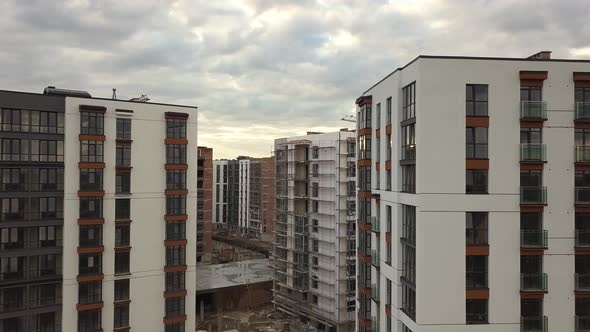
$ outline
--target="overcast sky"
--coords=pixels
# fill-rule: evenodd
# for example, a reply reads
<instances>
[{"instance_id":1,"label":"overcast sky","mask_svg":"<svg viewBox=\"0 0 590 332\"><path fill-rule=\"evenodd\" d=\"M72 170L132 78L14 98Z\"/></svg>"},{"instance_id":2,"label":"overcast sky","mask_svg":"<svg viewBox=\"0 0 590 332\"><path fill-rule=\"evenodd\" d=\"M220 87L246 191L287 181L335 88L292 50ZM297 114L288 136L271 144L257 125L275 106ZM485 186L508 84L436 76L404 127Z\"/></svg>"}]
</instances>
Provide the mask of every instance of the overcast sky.
<instances>
[{"instance_id":1,"label":"overcast sky","mask_svg":"<svg viewBox=\"0 0 590 332\"><path fill-rule=\"evenodd\" d=\"M269 156L274 138L302 134L308 130L319 131L334 130L353 125L339 120L354 111L354 100L368 87L387 74L420 54L524 57L545 49L553 51L553 58L590 58L590 5L588 1L520 0L505 1L469 0L446 1L310 0L176 1L160 0L64 1L2 0L0 4L0 89L41 92L46 85L90 91L93 96L110 98L113 88L117 88L118 98L131 98L145 93L155 102L197 105L200 109L199 144L214 147L214 158L232 158L238 155Z\"/></svg>"}]
</instances>

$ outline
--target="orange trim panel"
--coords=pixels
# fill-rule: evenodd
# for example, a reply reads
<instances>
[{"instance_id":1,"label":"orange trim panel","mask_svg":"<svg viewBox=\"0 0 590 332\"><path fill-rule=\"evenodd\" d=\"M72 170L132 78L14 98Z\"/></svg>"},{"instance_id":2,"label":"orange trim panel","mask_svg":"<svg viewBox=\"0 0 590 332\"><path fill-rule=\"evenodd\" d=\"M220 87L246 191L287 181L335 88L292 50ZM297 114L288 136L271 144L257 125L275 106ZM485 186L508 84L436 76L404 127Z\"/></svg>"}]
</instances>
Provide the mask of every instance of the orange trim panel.
<instances>
[{"instance_id":1,"label":"orange trim panel","mask_svg":"<svg viewBox=\"0 0 590 332\"><path fill-rule=\"evenodd\" d=\"M519 75L520 80L540 80L542 81L548 78L548 71L521 71L520 70Z\"/></svg>"},{"instance_id":2,"label":"orange trim panel","mask_svg":"<svg viewBox=\"0 0 590 332\"><path fill-rule=\"evenodd\" d=\"M106 136L104 135L90 135L80 134L79 136L79 140L82 141L82 140L95 141L104 141L106 140Z\"/></svg>"},{"instance_id":3,"label":"orange trim panel","mask_svg":"<svg viewBox=\"0 0 590 332\"><path fill-rule=\"evenodd\" d=\"M104 252L104 246L98 246L96 247L79 247L77 248L77 252L80 254L96 253L100 253Z\"/></svg>"},{"instance_id":4,"label":"orange trim panel","mask_svg":"<svg viewBox=\"0 0 590 332\"><path fill-rule=\"evenodd\" d=\"M543 121L533 121L521 120L520 123L520 127L523 128L543 128Z\"/></svg>"},{"instance_id":5,"label":"orange trim panel","mask_svg":"<svg viewBox=\"0 0 590 332\"><path fill-rule=\"evenodd\" d=\"M168 170L184 170L188 169L188 164L165 164L165 169Z\"/></svg>"},{"instance_id":6,"label":"orange trim panel","mask_svg":"<svg viewBox=\"0 0 590 332\"><path fill-rule=\"evenodd\" d=\"M544 293L542 292L524 292L520 291L521 299L543 299L544 297Z\"/></svg>"},{"instance_id":7,"label":"orange trim panel","mask_svg":"<svg viewBox=\"0 0 590 332\"><path fill-rule=\"evenodd\" d=\"M489 289L469 289L465 291L466 299L489 299Z\"/></svg>"},{"instance_id":8,"label":"orange trim panel","mask_svg":"<svg viewBox=\"0 0 590 332\"><path fill-rule=\"evenodd\" d=\"M188 242L185 238L184 240L166 240L164 241L164 245L168 247L169 246L186 246Z\"/></svg>"},{"instance_id":9,"label":"orange trim panel","mask_svg":"<svg viewBox=\"0 0 590 332\"><path fill-rule=\"evenodd\" d=\"M164 269L165 272L179 272L188 270L186 265L179 265L177 266L165 266Z\"/></svg>"},{"instance_id":10,"label":"orange trim panel","mask_svg":"<svg viewBox=\"0 0 590 332\"><path fill-rule=\"evenodd\" d=\"M98 218L94 219L78 219L78 225L100 225L104 224L104 218Z\"/></svg>"},{"instance_id":11,"label":"orange trim panel","mask_svg":"<svg viewBox=\"0 0 590 332\"><path fill-rule=\"evenodd\" d=\"M489 160L487 159L466 159L466 169L489 169Z\"/></svg>"},{"instance_id":12,"label":"orange trim panel","mask_svg":"<svg viewBox=\"0 0 590 332\"><path fill-rule=\"evenodd\" d=\"M187 290L180 290L182 291L168 292L164 292L164 298L171 298L182 297L187 295Z\"/></svg>"},{"instance_id":13,"label":"orange trim panel","mask_svg":"<svg viewBox=\"0 0 590 332\"><path fill-rule=\"evenodd\" d=\"M466 246L466 255L473 256L489 256L489 246Z\"/></svg>"},{"instance_id":14,"label":"orange trim panel","mask_svg":"<svg viewBox=\"0 0 590 332\"><path fill-rule=\"evenodd\" d=\"M466 127L489 127L489 117L485 116L486 117L466 117Z\"/></svg>"},{"instance_id":15,"label":"orange trim panel","mask_svg":"<svg viewBox=\"0 0 590 332\"><path fill-rule=\"evenodd\" d=\"M185 214L183 215L165 215L164 218L167 221L178 221L185 220L189 217Z\"/></svg>"},{"instance_id":16,"label":"orange trim panel","mask_svg":"<svg viewBox=\"0 0 590 332\"><path fill-rule=\"evenodd\" d=\"M182 315L182 316L173 317L169 318L164 317L163 320L164 324L169 325L178 323L183 322L187 320L187 316L186 315Z\"/></svg>"},{"instance_id":17,"label":"orange trim panel","mask_svg":"<svg viewBox=\"0 0 590 332\"><path fill-rule=\"evenodd\" d=\"M78 192L78 196L81 197L103 197L105 194L104 190L98 191L87 191L81 190L79 191Z\"/></svg>"},{"instance_id":18,"label":"orange trim panel","mask_svg":"<svg viewBox=\"0 0 590 332\"><path fill-rule=\"evenodd\" d=\"M385 169L387 170L391 170L392 166L391 160L387 160L385 164Z\"/></svg>"},{"instance_id":19,"label":"orange trim panel","mask_svg":"<svg viewBox=\"0 0 590 332\"><path fill-rule=\"evenodd\" d=\"M77 304L76 307L77 311L86 311L93 310L102 309L104 305L103 302L99 302L101 303L85 304Z\"/></svg>"},{"instance_id":20,"label":"orange trim panel","mask_svg":"<svg viewBox=\"0 0 590 332\"><path fill-rule=\"evenodd\" d=\"M98 274L82 276L77 276L77 281L80 282L81 282L100 281L104 279L104 275L102 273Z\"/></svg>"},{"instance_id":21,"label":"orange trim panel","mask_svg":"<svg viewBox=\"0 0 590 332\"><path fill-rule=\"evenodd\" d=\"M103 169L105 168L105 164L104 162L100 163L82 162L80 162L78 163L79 169L98 169L102 168Z\"/></svg>"},{"instance_id":22,"label":"orange trim panel","mask_svg":"<svg viewBox=\"0 0 590 332\"><path fill-rule=\"evenodd\" d=\"M358 132L358 136L371 136L371 129L370 127L368 128L364 128L359 130Z\"/></svg>"},{"instance_id":23,"label":"orange trim panel","mask_svg":"<svg viewBox=\"0 0 590 332\"><path fill-rule=\"evenodd\" d=\"M171 144L182 145L186 145L188 144L188 140L186 139L182 139L166 138L164 141L165 144Z\"/></svg>"},{"instance_id":24,"label":"orange trim panel","mask_svg":"<svg viewBox=\"0 0 590 332\"><path fill-rule=\"evenodd\" d=\"M186 189L181 189L179 190L165 190L165 195L186 195L188 194L188 190Z\"/></svg>"}]
</instances>

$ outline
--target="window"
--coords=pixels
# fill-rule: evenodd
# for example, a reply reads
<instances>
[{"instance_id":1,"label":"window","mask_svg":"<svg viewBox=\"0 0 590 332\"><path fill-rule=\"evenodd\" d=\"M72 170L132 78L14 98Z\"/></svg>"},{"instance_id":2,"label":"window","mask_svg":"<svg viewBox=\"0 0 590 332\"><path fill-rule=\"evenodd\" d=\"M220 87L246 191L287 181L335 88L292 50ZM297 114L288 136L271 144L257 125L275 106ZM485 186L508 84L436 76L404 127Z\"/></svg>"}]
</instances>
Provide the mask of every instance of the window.
<instances>
[{"instance_id":1,"label":"window","mask_svg":"<svg viewBox=\"0 0 590 332\"><path fill-rule=\"evenodd\" d=\"M466 127L466 159L488 159L488 128L484 127Z\"/></svg>"},{"instance_id":2,"label":"window","mask_svg":"<svg viewBox=\"0 0 590 332\"><path fill-rule=\"evenodd\" d=\"M185 254L186 248L183 246L170 246L166 247L166 264L169 266L185 265Z\"/></svg>"},{"instance_id":3,"label":"window","mask_svg":"<svg viewBox=\"0 0 590 332\"><path fill-rule=\"evenodd\" d=\"M386 137L386 160L392 160L392 145L391 134L387 134ZM379 144L378 145L379 147Z\"/></svg>"},{"instance_id":4,"label":"window","mask_svg":"<svg viewBox=\"0 0 590 332\"><path fill-rule=\"evenodd\" d=\"M358 158L361 159L371 159L371 136L367 136L363 135L358 138L359 142L358 146L359 152Z\"/></svg>"},{"instance_id":5,"label":"window","mask_svg":"<svg viewBox=\"0 0 590 332\"><path fill-rule=\"evenodd\" d=\"M177 323L169 325L165 325L165 332L185 332L185 326L184 322L180 322L182 323Z\"/></svg>"},{"instance_id":6,"label":"window","mask_svg":"<svg viewBox=\"0 0 590 332\"><path fill-rule=\"evenodd\" d=\"M521 101L542 101L542 87L531 87L521 86L520 90L521 94Z\"/></svg>"},{"instance_id":7,"label":"window","mask_svg":"<svg viewBox=\"0 0 590 332\"><path fill-rule=\"evenodd\" d=\"M543 183L542 178L542 171L538 170L521 170L520 173L520 185L523 187L541 187Z\"/></svg>"},{"instance_id":8,"label":"window","mask_svg":"<svg viewBox=\"0 0 590 332\"><path fill-rule=\"evenodd\" d=\"M114 281L114 301L122 301L129 300L129 296L130 280L128 279L119 279Z\"/></svg>"},{"instance_id":9,"label":"window","mask_svg":"<svg viewBox=\"0 0 590 332\"><path fill-rule=\"evenodd\" d=\"M116 252L115 255L115 274L122 274L129 273L130 269L130 253L128 252Z\"/></svg>"},{"instance_id":10,"label":"window","mask_svg":"<svg viewBox=\"0 0 590 332\"><path fill-rule=\"evenodd\" d=\"M466 302L466 324L488 324L488 299L477 300L473 300L467 299Z\"/></svg>"},{"instance_id":11,"label":"window","mask_svg":"<svg viewBox=\"0 0 590 332\"><path fill-rule=\"evenodd\" d=\"M114 328L119 328L128 327L129 325L129 306L116 306L114 309Z\"/></svg>"},{"instance_id":12,"label":"window","mask_svg":"<svg viewBox=\"0 0 590 332\"><path fill-rule=\"evenodd\" d=\"M402 143L401 150L401 160L406 161L412 161L416 159L416 151L415 128L415 124L410 124L401 127L402 140L401 145ZM389 137L390 143L392 138Z\"/></svg>"},{"instance_id":13,"label":"window","mask_svg":"<svg viewBox=\"0 0 590 332\"><path fill-rule=\"evenodd\" d=\"M488 85L480 84L466 84L466 116L488 116Z\"/></svg>"},{"instance_id":14,"label":"window","mask_svg":"<svg viewBox=\"0 0 590 332\"><path fill-rule=\"evenodd\" d=\"M166 286L166 292L173 292L183 290L185 289L185 274L184 270L179 272L166 272L165 280Z\"/></svg>"},{"instance_id":15,"label":"window","mask_svg":"<svg viewBox=\"0 0 590 332\"><path fill-rule=\"evenodd\" d=\"M312 304L317 305L318 305L318 296L314 294L313 296L312 294Z\"/></svg>"},{"instance_id":16,"label":"window","mask_svg":"<svg viewBox=\"0 0 590 332\"><path fill-rule=\"evenodd\" d=\"M35 197L30 199L29 213L30 220L51 219L59 219L63 218L63 197Z\"/></svg>"},{"instance_id":17,"label":"window","mask_svg":"<svg viewBox=\"0 0 590 332\"><path fill-rule=\"evenodd\" d=\"M42 168L40 169L30 169L29 176L30 174L30 185L31 191L54 191L63 190L63 178L64 170L60 168Z\"/></svg>"},{"instance_id":18,"label":"window","mask_svg":"<svg viewBox=\"0 0 590 332\"><path fill-rule=\"evenodd\" d=\"M129 145L117 145L116 150L116 167L130 167L131 165L131 146Z\"/></svg>"},{"instance_id":19,"label":"window","mask_svg":"<svg viewBox=\"0 0 590 332\"><path fill-rule=\"evenodd\" d=\"M23 249L24 247L25 228L13 228L0 228L0 250L19 249Z\"/></svg>"},{"instance_id":20,"label":"window","mask_svg":"<svg viewBox=\"0 0 590 332\"><path fill-rule=\"evenodd\" d=\"M80 210L79 212L80 218L102 218L102 197L80 197L79 203L80 205Z\"/></svg>"},{"instance_id":21,"label":"window","mask_svg":"<svg viewBox=\"0 0 590 332\"><path fill-rule=\"evenodd\" d=\"M130 188L131 172L117 171L116 174L116 193L120 194L123 193L129 193L131 192Z\"/></svg>"},{"instance_id":22,"label":"window","mask_svg":"<svg viewBox=\"0 0 590 332\"><path fill-rule=\"evenodd\" d=\"M314 201L310 202L312 203L312 212L317 213L319 212L319 202L314 200Z\"/></svg>"},{"instance_id":23,"label":"window","mask_svg":"<svg viewBox=\"0 0 590 332\"><path fill-rule=\"evenodd\" d=\"M487 273L488 257L486 256L479 256L468 255L466 258L466 289L487 289L488 285L488 277Z\"/></svg>"},{"instance_id":24,"label":"window","mask_svg":"<svg viewBox=\"0 0 590 332\"><path fill-rule=\"evenodd\" d=\"M542 142L542 128L521 128L520 131L520 143L523 144L541 144Z\"/></svg>"},{"instance_id":25,"label":"window","mask_svg":"<svg viewBox=\"0 0 590 332\"><path fill-rule=\"evenodd\" d=\"M115 247L129 247L130 243L130 225L116 225L115 230Z\"/></svg>"},{"instance_id":26,"label":"window","mask_svg":"<svg viewBox=\"0 0 590 332\"><path fill-rule=\"evenodd\" d=\"M103 135L104 133L103 126L104 128L104 114L97 112L81 112L81 126L80 133L84 135Z\"/></svg>"},{"instance_id":27,"label":"window","mask_svg":"<svg viewBox=\"0 0 590 332\"><path fill-rule=\"evenodd\" d=\"M415 243L416 235L416 207L408 205L402 205L402 234L401 238L412 243Z\"/></svg>"},{"instance_id":28,"label":"window","mask_svg":"<svg viewBox=\"0 0 590 332\"><path fill-rule=\"evenodd\" d=\"M99 252L99 254L79 254L79 275L84 275L97 274L102 272L102 256Z\"/></svg>"},{"instance_id":29,"label":"window","mask_svg":"<svg viewBox=\"0 0 590 332\"><path fill-rule=\"evenodd\" d=\"M365 104L359 107L359 111L357 112L357 116L358 130L363 129L372 127L371 126L371 104Z\"/></svg>"},{"instance_id":30,"label":"window","mask_svg":"<svg viewBox=\"0 0 590 332\"><path fill-rule=\"evenodd\" d=\"M96 310L84 311L78 312L78 332L95 332L101 330L101 309Z\"/></svg>"},{"instance_id":31,"label":"window","mask_svg":"<svg viewBox=\"0 0 590 332\"><path fill-rule=\"evenodd\" d=\"M392 122L392 97L388 97L386 100L386 126L390 126Z\"/></svg>"},{"instance_id":32,"label":"window","mask_svg":"<svg viewBox=\"0 0 590 332\"><path fill-rule=\"evenodd\" d=\"M87 141L85 140L80 142L80 162L103 162L103 141Z\"/></svg>"},{"instance_id":33,"label":"window","mask_svg":"<svg viewBox=\"0 0 590 332\"><path fill-rule=\"evenodd\" d=\"M312 158L314 159L318 159L319 157L319 147L317 146L313 146L312 149Z\"/></svg>"},{"instance_id":34,"label":"window","mask_svg":"<svg viewBox=\"0 0 590 332\"><path fill-rule=\"evenodd\" d=\"M63 146L63 141L47 140L31 140L31 161L50 162L63 162L64 153Z\"/></svg>"},{"instance_id":35,"label":"window","mask_svg":"<svg viewBox=\"0 0 590 332\"><path fill-rule=\"evenodd\" d=\"M166 119L167 134L166 138L181 139L185 139L186 137L186 127L187 123L186 120L182 119Z\"/></svg>"},{"instance_id":36,"label":"window","mask_svg":"<svg viewBox=\"0 0 590 332\"><path fill-rule=\"evenodd\" d=\"M381 127L381 103L377 103L376 106L376 118L375 129L380 129Z\"/></svg>"},{"instance_id":37,"label":"window","mask_svg":"<svg viewBox=\"0 0 590 332\"><path fill-rule=\"evenodd\" d=\"M34 111L10 109L0 109L0 131L9 132L28 132L39 133L64 134L64 113Z\"/></svg>"},{"instance_id":38,"label":"window","mask_svg":"<svg viewBox=\"0 0 590 332\"><path fill-rule=\"evenodd\" d=\"M186 239L186 222L184 221L170 221L166 223L166 240L182 240Z\"/></svg>"},{"instance_id":39,"label":"window","mask_svg":"<svg viewBox=\"0 0 590 332\"><path fill-rule=\"evenodd\" d=\"M0 155L0 160L5 161L29 161L28 140L24 139L10 138L1 138Z\"/></svg>"},{"instance_id":40,"label":"window","mask_svg":"<svg viewBox=\"0 0 590 332\"><path fill-rule=\"evenodd\" d=\"M29 111L16 109L8 109L0 109L0 131L7 132L29 132Z\"/></svg>"},{"instance_id":41,"label":"window","mask_svg":"<svg viewBox=\"0 0 590 332\"><path fill-rule=\"evenodd\" d=\"M488 212L466 212L466 246L477 246L488 245Z\"/></svg>"},{"instance_id":42,"label":"window","mask_svg":"<svg viewBox=\"0 0 590 332\"><path fill-rule=\"evenodd\" d=\"M312 232L317 233L318 231L318 220L316 219L312 219Z\"/></svg>"},{"instance_id":43,"label":"window","mask_svg":"<svg viewBox=\"0 0 590 332\"><path fill-rule=\"evenodd\" d=\"M316 279L312 279L312 287L313 289L317 289L318 287L318 280Z\"/></svg>"},{"instance_id":44,"label":"window","mask_svg":"<svg viewBox=\"0 0 590 332\"><path fill-rule=\"evenodd\" d=\"M165 303L166 311L166 318L170 318L184 315L185 313L185 298L183 297L178 297L174 298L167 298Z\"/></svg>"},{"instance_id":45,"label":"window","mask_svg":"<svg viewBox=\"0 0 590 332\"><path fill-rule=\"evenodd\" d=\"M27 169L21 168L4 168L0 169L0 173L1 179L0 178L1 187L0 191L5 192L11 192L26 191L27 179ZM63 169L61 175L63 176Z\"/></svg>"},{"instance_id":46,"label":"window","mask_svg":"<svg viewBox=\"0 0 590 332\"><path fill-rule=\"evenodd\" d=\"M89 304L98 303L102 302L102 281L92 281L90 282L85 282L79 283L78 292L79 297L78 302L80 304Z\"/></svg>"},{"instance_id":47,"label":"window","mask_svg":"<svg viewBox=\"0 0 590 332\"><path fill-rule=\"evenodd\" d=\"M312 185L312 197L318 197L319 193L319 184L317 182L313 182Z\"/></svg>"},{"instance_id":48,"label":"window","mask_svg":"<svg viewBox=\"0 0 590 332\"><path fill-rule=\"evenodd\" d=\"M97 247L102 245L102 225L79 225L79 247Z\"/></svg>"},{"instance_id":49,"label":"window","mask_svg":"<svg viewBox=\"0 0 590 332\"><path fill-rule=\"evenodd\" d=\"M414 193L416 192L415 183L415 165L403 165L402 168L402 192L409 193Z\"/></svg>"},{"instance_id":50,"label":"window","mask_svg":"<svg viewBox=\"0 0 590 332\"><path fill-rule=\"evenodd\" d=\"M468 169L466 172L466 194L488 194L488 170L477 170Z\"/></svg>"},{"instance_id":51,"label":"window","mask_svg":"<svg viewBox=\"0 0 590 332\"><path fill-rule=\"evenodd\" d=\"M130 199L116 199L115 204L115 219L118 220L130 220Z\"/></svg>"},{"instance_id":52,"label":"window","mask_svg":"<svg viewBox=\"0 0 590 332\"><path fill-rule=\"evenodd\" d=\"M103 169L80 169L80 190L103 190Z\"/></svg>"},{"instance_id":53,"label":"window","mask_svg":"<svg viewBox=\"0 0 590 332\"><path fill-rule=\"evenodd\" d=\"M186 189L186 170L167 170L167 189L172 190ZM216 192L219 193L219 190ZM218 168L219 170L219 165Z\"/></svg>"},{"instance_id":54,"label":"window","mask_svg":"<svg viewBox=\"0 0 590 332\"><path fill-rule=\"evenodd\" d=\"M131 119L127 119L117 118L116 121L116 138L122 140L131 140Z\"/></svg>"},{"instance_id":55,"label":"window","mask_svg":"<svg viewBox=\"0 0 590 332\"><path fill-rule=\"evenodd\" d=\"M166 149L167 163L170 164L186 164L186 145L174 144L168 144L167 146L166 144Z\"/></svg>"},{"instance_id":56,"label":"window","mask_svg":"<svg viewBox=\"0 0 590 332\"><path fill-rule=\"evenodd\" d=\"M416 295L415 290L412 286L407 284L402 281L402 305L401 310L411 319L415 321L416 317Z\"/></svg>"},{"instance_id":57,"label":"window","mask_svg":"<svg viewBox=\"0 0 590 332\"><path fill-rule=\"evenodd\" d=\"M2 198L0 201L0 205L1 211L0 220L4 221L15 220L24 220L25 218L26 198Z\"/></svg>"},{"instance_id":58,"label":"window","mask_svg":"<svg viewBox=\"0 0 590 332\"><path fill-rule=\"evenodd\" d=\"M318 251L319 253L319 241L316 239L312 239L312 251L317 253Z\"/></svg>"},{"instance_id":59,"label":"window","mask_svg":"<svg viewBox=\"0 0 590 332\"><path fill-rule=\"evenodd\" d=\"M182 215L186 214L186 196L180 195L175 195L173 196L167 196L166 199L166 214L169 215Z\"/></svg>"},{"instance_id":60,"label":"window","mask_svg":"<svg viewBox=\"0 0 590 332\"><path fill-rule=\"evenodd\" d=\"M402 117L403 121L415 118L415 109L416 97L415 82L408 85L402 89L403 100L402 109Z\"/></svg>"}]
</instances>

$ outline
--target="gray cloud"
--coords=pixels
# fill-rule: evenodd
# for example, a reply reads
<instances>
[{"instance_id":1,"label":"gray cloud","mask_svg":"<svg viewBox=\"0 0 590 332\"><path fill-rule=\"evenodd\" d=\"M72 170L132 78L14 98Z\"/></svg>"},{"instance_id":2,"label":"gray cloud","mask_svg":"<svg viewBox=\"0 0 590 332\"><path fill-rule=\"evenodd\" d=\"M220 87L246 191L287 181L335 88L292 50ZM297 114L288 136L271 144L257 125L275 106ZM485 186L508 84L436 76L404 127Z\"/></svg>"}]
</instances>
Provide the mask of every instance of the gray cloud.
<instances>
[{"instance_id":1,"label":"gray cloud","mask_svg":"<svg viewBox=\"0 0 590 332\"><path fill-rule=\"evenodd\" d=\"M69 88L85 89L97 96L108 97L115 86L120 97L130 98L145 93L154 101L198 105L201 111L200 143L215 148L215 157L231 157L241 154L260 156L269 154L273 138L303 133L307 130L333 130L352 125L338 120L352 111L355 97L376 81L420 54L482 55L523 57L544 49L553 50L556 57L590 56L590 23L587 19L589 8L586 1L516 0L426 0L418 2L407 0L244 0L224 1L182 0L100 1L96 0L52 2L39 0L29 1L8 0L0 3L3 18L0 22L0 79L3 89L38 91L51 84Z\"/></svg>"}]
</instances>

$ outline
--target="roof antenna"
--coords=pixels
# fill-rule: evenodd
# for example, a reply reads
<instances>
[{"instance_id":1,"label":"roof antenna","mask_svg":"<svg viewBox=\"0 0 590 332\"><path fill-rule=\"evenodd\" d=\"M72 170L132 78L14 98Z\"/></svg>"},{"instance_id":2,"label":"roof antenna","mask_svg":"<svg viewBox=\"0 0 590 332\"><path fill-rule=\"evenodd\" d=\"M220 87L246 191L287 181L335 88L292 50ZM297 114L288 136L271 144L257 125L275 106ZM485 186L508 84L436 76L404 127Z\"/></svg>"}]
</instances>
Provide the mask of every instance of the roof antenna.
<instances>
[{"instance_id":1,"label":"roof antenna","mask_svg":"<svg viewBox=\"0 0 590 332\"><path fill-rule=\"evenodd\" d=\"M116 92L116 88L113 88L112 99L115 100L117 99Z\"/></svg>"}]
</instances>

